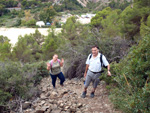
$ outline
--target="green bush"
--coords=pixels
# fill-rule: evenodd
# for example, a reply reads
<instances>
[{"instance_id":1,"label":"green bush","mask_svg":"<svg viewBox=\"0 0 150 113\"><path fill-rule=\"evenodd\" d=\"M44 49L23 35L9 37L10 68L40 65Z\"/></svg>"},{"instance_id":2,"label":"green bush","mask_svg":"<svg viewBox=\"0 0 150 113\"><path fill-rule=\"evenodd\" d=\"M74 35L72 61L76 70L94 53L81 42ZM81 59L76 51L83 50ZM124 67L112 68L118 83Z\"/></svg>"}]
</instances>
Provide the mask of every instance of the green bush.
<instances>
[{"instance_id":1,"label":"green bush","mask_svg":"<svg viewBox=\"0 0 150 113\"><path fill-rule=\"evenodd\" d=\"M8 61L10 62L0 62L0 83L1 81L0 88L0 93L1 99L0 104L6 104L7 101L13 96L13 97L17 96L21 97L21 98L26 100L30 98L34 95L37 95L34 93L38 93L38 90L33 92L33 90L31 94L31 89L35 89L35 86L40 82L42 78L47 76L48 75L48 71L46 69L46 63L42 61L43 62L32 63L34 64L27 64L29 63L23 64L18 62L14 62Z\"/></svg>"},{"instance_id":2,"label":"green bush","mask_svg":"<svg viewBox=\"0 0 150 113\"><path fill-rule=\"evenodd\" d=\"M0 98L1 96L0 101L0 105L4 104L6 101L9 101L7 100L13 96L9 93L7 92L5 92L2 90L0 90Z\"/></svg>"},{"instance_id":3,"label":"green bush","mask_svg":"<svg viewBox=\"0 0 150 113\"><path fill-rule=\"evenodd\" d=\"M42 59L43 52L42 51L41 46L44 41L44 37L45 36L41 35L41 33L37 30L36 29L34 34L26 35L24 37L20 36L18 39L18 41L13 49L12 53L13 55L14 60L21 61L25 63L26 62L32 62L41 61Z\"/></svg>"},{"instance_id":4,"label":"green bush","mask_svg":"<svg viewBox=\"0 0 150 113\"><path fill-rule=\"evenodd\" d=\"M20 26L21 24L21 19L17 19L15 24L13 25L16 26Z\"/></svg>"},{"instance_id":5,"label":"green bush","mask_svg":"<svg viewBox=\"0 0 150 113\"><path fill-rule=\"evenodd\" d=\"M28 21L27 20L26 25L29 27L35 27L36 25L36 20L34 19L32 19Z\"/></svg>"},{"instance_id":6,"label":"green bush","mask_svg":"<svg viewBox=\"0 0 150 113\"><path fill-rule=\"evenodd\" d=\"M112 100L116 106L117 107L128 113L148 113L150 110L150 96L149 98L150 92L150 84L149 80L150 76L150 69L149 71L150 63L150 39L150 35L148 35L141 40L137 46L133 46L130 51L127 57L122 60L119 64L114 64L114 67L112 71L113 74L118 75L114 78L115 82L116 80L117 86L111 93L111 96L110 96Z\"/></svg>"}]
</instances>

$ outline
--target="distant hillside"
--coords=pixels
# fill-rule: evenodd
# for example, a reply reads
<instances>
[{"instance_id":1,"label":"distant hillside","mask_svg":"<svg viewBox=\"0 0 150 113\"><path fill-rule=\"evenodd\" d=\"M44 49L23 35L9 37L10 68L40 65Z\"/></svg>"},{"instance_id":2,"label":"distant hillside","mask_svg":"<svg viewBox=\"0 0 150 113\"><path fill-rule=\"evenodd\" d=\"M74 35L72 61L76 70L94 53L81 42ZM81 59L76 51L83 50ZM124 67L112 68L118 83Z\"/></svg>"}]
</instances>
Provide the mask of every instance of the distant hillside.
<instances>
[{"instance_id":1,"label":"distant hillside","mask_svg":"<svg viewBox=\"0 0 150 113\"><path fill-rule=\"evenodd\" d=\"M10 0L4 1L6 0L1 0L0 3L1 5L5 5L6 8L15 7L20 7L25 6L27 9L27 7L31 7L32 5L36 6L40 4L47 3L52 3L54 5L60 5L60 6L64 4L67 5L65 4L69 4L69 7L72 7L72 5L76 5L80 7L80 6L84 7L88 7L87 6L88 3L92 5L94 3L95 3L100 6L103 6L101 5L105 6L112 2L118 3L121 4L125 2L130 2L133 0L37 0L39 1L33 0Z\"/></svg>"},{"instance_id":2,"label":"distant hillside","mask_svg":"<svg viewBox=\"0 0 150 113\"><path fill-rule=\"evenodd\" d=\"M117 0L75 0L73 1L77 1L84 7L86 7L89 2L97 3L98 2L102 4L106 4L112 2L112 1L117 2L119 1ZM64 2L64 0L44 0L42 1L48 2L52 2L56 4L60 4ZM122 3L126 1L129 2L133 1L131 0L119 0L120 3Z\"/></svg>"},{"instance_id":3,"label":"distant hillside","mask_svg":"<svg viewBox=\"0 0 150 113\"><path fill-rule=\"evenodd\" d=\"M86 7L89 2L97 3L98 2L101 4L99 5L103 5L107 4L111 2L117 2L122 3L127 2L131 2L133 0L118 0L120 1L116 0L76 0L84 7Z\"/></svg>"}]
</instances>

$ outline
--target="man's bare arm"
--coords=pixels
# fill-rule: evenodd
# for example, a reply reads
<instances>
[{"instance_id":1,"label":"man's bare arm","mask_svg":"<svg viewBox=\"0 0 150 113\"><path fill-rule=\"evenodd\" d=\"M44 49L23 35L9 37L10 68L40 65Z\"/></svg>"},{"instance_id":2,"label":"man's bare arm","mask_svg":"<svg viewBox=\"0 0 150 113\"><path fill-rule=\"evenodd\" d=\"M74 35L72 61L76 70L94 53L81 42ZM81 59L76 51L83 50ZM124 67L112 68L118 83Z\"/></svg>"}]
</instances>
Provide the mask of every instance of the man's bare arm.
<instances>
[{"instance_id":1,"label":"man's bare arm","mask_svg":"<svg viewBox=\"0 0 150 113\"><path fill-rule=\"evenodd\" d=\"M110 67L110 65L108 65L107 68L108 72L108 76L111 76Z\"/></svg>"},{"instance_id":2,"label":"man's bare arm","mask_svg":"<svg viewBox=\"0 0 150 113\"><path fill-rule=\"evenodd\" d=\"M86 64L85 73L84 72L84 77L86 77L89 66L90 65Z\"/></svg>"}]
</instances>

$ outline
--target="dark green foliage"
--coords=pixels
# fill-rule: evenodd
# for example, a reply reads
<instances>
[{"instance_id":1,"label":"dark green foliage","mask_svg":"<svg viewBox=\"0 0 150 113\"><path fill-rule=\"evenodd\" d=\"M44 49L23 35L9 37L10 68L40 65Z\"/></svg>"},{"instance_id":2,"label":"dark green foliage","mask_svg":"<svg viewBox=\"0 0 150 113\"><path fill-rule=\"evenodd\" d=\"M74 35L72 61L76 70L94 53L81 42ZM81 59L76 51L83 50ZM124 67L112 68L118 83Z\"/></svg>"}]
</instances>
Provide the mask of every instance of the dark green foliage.
<instances>
[{"instance_id":1,"label":"dark green foliage","mask_svg":"<svg viewBox=\"0 0 150 113\"><path fill-rule=\"evenodd\" d=\"M150 14L150 11L149 4L146 5L148 6L142 7L137 3L135 3L129 6L121 12L121 10L112 10L112 9L108 7L104 9L103 10L98 12L95 17L92 18L91 23L92 27L96 27L96 28L100 29L101 32L103 32L104 36L105 37L109 36L107 37L119 36L117 35L122 36L132 40L137 41L140 36L139 34L143 35L149 33L149 29L147 23L149 20L148 18Z\"/></svg>"},{"instance_id":2,"label":"dark green foliage","mask_svg":"<svg viewBox=\"0 0 150 113\"><path fill-rule=\"evenodd\" d=\"M50 30L48 36L46 36L45 40L42 46L43 55L43 59L45 60L49 60L53 58L52 57L56 52L56 51L60 46L61 43L62 45L62 41L60 40L62 40L59 36L55 34L54 30L56 29L52 28L51 31Z\"/></svg>"},{"instance_id":3,"label":"dark green foliage","mask_svg":"<svg viewBox=\"0 0 150 113\"><path fill-rule=\"evenodd\" d=\"M148 0L134 0L134 3L137 3L139 7L149 7L150 5L150 1Z\"/></svg>"},{"instance_id":4,"label":"dark green foliage","mask_svg":"<svg viewBox=\"0 0 150 113\"><path fill-rule=\"evenodd\" d=\"M141 36L144 36L149 34L150 32L150 14L147 18L147 19L146 23L143 18L140 28L140 32Z\"/></svg>"},{"instance_id":5,"label":"dark green foliage","mask_svg":"<svg viewBox=\"0 0 150 113\"><path fill-rule=\"evenodd\" d=\"M91 25L95 27L101 28L102 30L102 26L101 21L106 18L106 16L110 14L112 10L110 7L108 7L104 9L103 10L98 12L95 17L94 16L91 20Z\"/></svg>"},{"instance_id":6,"label":"dark green foliage","mask_svg":"<svg viewBox=\"0 0 150 113\"><path fill-rule=\"evenodd\" d=\"M23 37L20 36L18 40L18 41L13 49L13 56L14 60L25 62L33 62L38 61L42 59L42 51L41 46L42 48L42 44L44 41L44 36L40 34L40 33L37 29L34 34L26 35Z\"/></svg>"},{"instance_id":7,"label":"dark green foliage","mask_svg":"<svg viewBox=\"0 0 150 113\"><path fill-rule=\"evenodd\" d=\"M7 60L11 58L11 44L8 42L10 41L7 37L1 36L0 37L0 61Z\"/></svg>"},{"instance_id":8,"label":"dark green foliage","mask_svg":"<svg viewBox=\"0 0 150 113\"><path fill-rule=\"evenodd\" d=\"M149 36L150 36L149 34L148 36L144 37L137 46L133 46L130 51L127 57L120 62L119 64L114 64L113 73L114 74L118 76L114 78L115 82L116 80L117 86L116 90L113 90L111 96L112 94L111 99L114 101L115 105L124 111L125 111L129 113L136 112L143 112L148 113L150 110L149 106L150 104L150 99L148 95L150 95L150 82L149 84L150 72L149 68L150 66L150 40Z\"/></svg>"},{"instance_id":9,"label":"dark green foliage","mask_svg":"<svg viewBox=\"0 0 150 113\"><path fill-rule=\"evenodd\" d=\"M142 6L135 2L132 7L130 6L129 6L122 12L120 16L121 16L120 20L121 26L121 32L127 36L125 37L131 37L132 39L137 35L139 35L140 30L141 22L144 22L144 24L147 20L148 15L150 15L150 11L149 4L148 2L147 6Z\"/></svg>"},{"instance_id":10,"label":"dark green foliage","mask_svg":"<svg viewBox=\"0 0 150 113\"><path fill-rule=\"evenodd\" d=\"M56 14L55 8L54 10L52 6L51 6L47 8L45 8L41 11L39 16L40 20L44 21L45 23L48 22L52 23L52 20Z\"/></svg>"},{"instance_id":11,"label":"dark green foliage","mask_svg":"<svg viewBox=\"0 0 150 113\"><path fill-rule=\"evenodd\" d=\"M34 19L32 19L28 21L27 20L26 25L28 27L35 27L36 25L36 20Z\"/></svg>"},{"instance_id":12,"label":"dark green foliage","mask_svg":"<svg viewBox=\"0 0 150 113\"><path fill-rule=\"evenodd\" d=\"M2 4L0 4L0 16L2 16L5 10L5 6Z\"/></svg>"},{"instance_id":13,"label":"dark green foliage","mask_svg":"<svg viewBox=\"0 0 150 113\"><path fill-rule=\"evenodd\" d=\"M120 23L119 22L121 10L117 9L117 10L110 11L112 12L106 16L106 18L101 21L101 24L103 29L100 29L101 32L102 30L104 37L110 37L121 36L120 29Z\"/></svg>"},{"instance_id":14,"label":"dark green foliage","mask_svg":"<svg viewBox=\"0 0 150 113\"><path fill-rule=\"evenodd\" d=\"M1 4L5 5L6 8L12 7L16 7L18 3L18 1L14 0L1 0L0 3Z\"/></svg>"},{"instance_id":15,"label":"dark green foliage","mask_svg":"<svg viewBox=\"0 0 150 113\"><path fill-rule=\"evenodd\" d=\"M17 19L15 26L20 26L21 24L21 19Z\"/></svg>"},{"instance_id":16,"label":"dark green foliage","mask_svg":"<svg viewBox=\"0 0 150 113\"><path fill-rule=\"evenodd\" d=\"M0 90L0 98L1 96L0 101L0 105L2 105L12 97L12 95L10 93L6 92L5 92L2 90Z\"/></svg>"},{"instance_id":17,"label":"dark green foliage","mask_svg":"<svg viewBox=\"0 0 150 113\"><path fill-rule=\"evenodd\" d=\"M10 101L11 97L19 96L25 100L31 98L31 97L36 95L35 93L38 93L38 90L34 92L33 90L32 92L30 91L35 89L33 88L39 83L42 78L47 76L48 74L47 69L46 71L46 66L45 62L39 62L31 64L23 64L18 62L14 62L8 61L10 62L0 62L0 83L1 81L0 87L0 91L1 99L0 104L5 104L9 99ZM34 93L32 93L33 91Z\"/></svg>"},{"instance_id":18,"label":"dark green foliage","mask_svg":"<svg viewBox=\"0 0 150 113\"><path fill-rule=\"evenodd\" d=\"M119 9L123 10L128 6L132 3L127 1L127 0L120 1L116 0L118 1L113 0L109 3L109 7L113 8L114 9Z\"/></svg>"},{"instance_id":19,"label":"dark green foliage","mask_svg":"<svg viewBox=\"0 0 150 113\"><path fill-rule=\"evenodd\" d=\"M27 9L32 7L33 9L33 6L38 6L42 3L39 1L33 0L27 1L29 0L22 0L21 2L21 6L23 9Z\"/></svg>"},{"instance_id":20,"label":"dark green foliage","mask_svg":"<svg viewBox=\"0 0 150 113\"><path fill-rule=\"evenodd\" d=\"M13 0L0 0L0 16L2 16L2 15L7 13L10 12L6 9L4 8L15 7L16 7L18 3L17 1Z\"/></svg>"},{"instance_id":21,"label":"dark green foliage","mask_svg":"<svg viewBox=\"0 0 150 113\"><path fill-rule=\"evenodd\" d=\"M61 3L63 5L55 5L54 8L57 12L61 12L67 10L76 10L81 9L82 6L81 5L77 0L65 0L61 1Z\"/></svg>"},{"instance_id":22,"label":"dark green foliage","mask_svg":"<svg viewBox=\"0 0 150 113\"><path fill-rule=\"evenodd\" d=\"M71 17L69 18L68 18L66 22L62 27L63 28L62 31L62 37L67 40L70 41L73 46L77 45L78 43L79 42L75 42L79 40L79 36L81 31L80 31L83 27L82 26L79 22L77 22L75 17ZM79 31L79 32L78 34L77 31Z\"/></svg>"}]
</instances>

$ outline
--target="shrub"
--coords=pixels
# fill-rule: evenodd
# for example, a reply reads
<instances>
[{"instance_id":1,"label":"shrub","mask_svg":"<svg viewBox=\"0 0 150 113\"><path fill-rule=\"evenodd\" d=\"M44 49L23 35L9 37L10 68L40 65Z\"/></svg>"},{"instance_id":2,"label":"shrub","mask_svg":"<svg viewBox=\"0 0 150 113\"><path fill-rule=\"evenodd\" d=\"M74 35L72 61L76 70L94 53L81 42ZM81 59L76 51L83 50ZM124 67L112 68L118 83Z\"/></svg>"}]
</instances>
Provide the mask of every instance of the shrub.
<instances>
[{"instance_id":1,"label":"shrub","mask_svg":"<svg viewBox=\"0 0 150 113\"><path fill-rule=\"evenodd\" d=\"M26 24L28 27L32 27L36 26L35 23L36 25L36 20L34 19L32 19L28 21L27 20Z\"/></svg>"},{"instance_id":2,"label":"shrub","mask_svg":"<svg viewBox=\"0 0 150 113\"><path fill-rule=\"evenodd\" d=\"M34 93L38 93L38 91L35 87L40 81L42 78L48 75L48 71L47 73L45 62L39 62L31 64L25 63L27 64L23 64L18 62L14 62L8 61L10 62L0 62L0 83L1 81L0 88L0 93L1 99L0 104L6 104L6 103L12 96L14 97L18 96L26 100L30 98L34 95L35 96L36 94ZM31 89L37 90L35 91L31 91Z\"/></svg>"},{"instance_id":3,"label":"shrub","mask_svg":"<svg viewBox=\"0 0 150 113\"><path fill-rule=\"evenodd\" d=\"M113 90L112 89L111 96L110 96L112 100L116 106L117 107L128 113L148 113L150 110L150 97L147 95L150 95L150 84L149 80L150 76L150 69L149 71L150 63L150 39L149 37L150 35L148 35L141 40L137 46L133 46L130 51L127 57L122 60L119 64L115 64L113 69L112 72L113 74L118 75L113 79L115 80L117 84L117 88Z\"/></svg>"}]
</instances>

